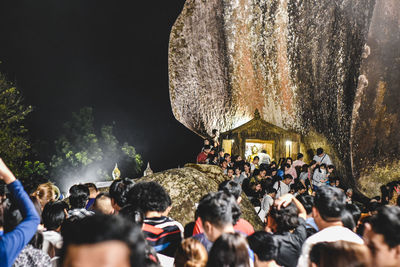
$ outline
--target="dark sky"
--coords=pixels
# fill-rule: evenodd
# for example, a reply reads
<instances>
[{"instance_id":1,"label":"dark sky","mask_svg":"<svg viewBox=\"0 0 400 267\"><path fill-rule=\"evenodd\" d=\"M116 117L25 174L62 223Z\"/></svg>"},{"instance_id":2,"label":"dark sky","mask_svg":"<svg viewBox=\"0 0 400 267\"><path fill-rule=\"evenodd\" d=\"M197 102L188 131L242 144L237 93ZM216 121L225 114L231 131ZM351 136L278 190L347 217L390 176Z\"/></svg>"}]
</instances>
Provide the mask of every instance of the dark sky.
<instances>
[{"instance_id":1,"label":"dark sky","mask_svg":"<svg viewBox=\"0 0 400 267\"><path fill-rule=\"evenodd\" d=\"M153 170L157 171L178 166L194 160L202 144L201 139L178 122L174 117L170 107L168 81L168 45L170 29L183 7L184 0L154 1L53 0L32 1L2 0L0 4L0 61L0 70L6 73L11 80L15 81L25 97L26 103L34 106L34 111L28 119L28 126L32 138L36 143L39 139L42 144L39 148L42 160L51 154L54 140L58 137L62 124L70 117L71 113L85 106L94 107L96 124L116 122L116 133L121 141L127 141L141 153L146 161L150 160Z\"/></svg>"}]
</instances>

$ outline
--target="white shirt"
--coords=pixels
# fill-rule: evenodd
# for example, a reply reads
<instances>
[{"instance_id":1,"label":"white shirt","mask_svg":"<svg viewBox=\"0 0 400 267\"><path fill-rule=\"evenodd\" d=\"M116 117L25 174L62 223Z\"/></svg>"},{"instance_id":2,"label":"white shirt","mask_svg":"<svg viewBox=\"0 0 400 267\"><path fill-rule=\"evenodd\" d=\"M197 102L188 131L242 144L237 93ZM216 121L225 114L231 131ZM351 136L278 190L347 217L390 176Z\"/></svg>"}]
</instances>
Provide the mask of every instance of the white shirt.
<instances>
[{"instance_id":1,"label":"white shirt","mask_svg":"<svg viewBox=\"0 0 400 267\"><path fill-rule=\"evenodd\" d=\"M261 205L260 210L258 214L261 220L264 222L265 217L268 213L270 209L274 202L274 200L270 195L266 194L263 198L261 202Z\"/></svg>"},{"instance_id":2,"label":"white shirt","mask_svg":"<svg viewBox=\"0 0 400 267\"><path fill-rule=\"evenodd\" d=\"M268 154L260 152L259 154L258 152L259 160L259 164L270 164L271 160L271 158Z\"/></svg>"},{"instance_id":3,"label":"white shirt","mask_svg":"<svg viewBox=\"0 0 400 267\"><path fill-rule=\"evenodd\" d=\"M350 230L344 227L340 226L333 226L324 229L309 237L305 242L302 247L302 252L300 257L298 261L297 267L309 267L309 256L312 246L317 243L323 242L327 242L346 241L355 243L360 244L364 243L360 237Z\"/></svg>"},{"instance_id":4,"label":"white shirt","mask_svg":"<svg viewBox=\"0 0 400 267\"><path fill-rule=\"evenodd\" d=\"M290 189L290 185L288 185L281 181L279 181L275 183L273 187L274 188L277 190L277 193L275 198L277 199L281 196L286 194L289 193ZM279 185L280 183L280 187Z\"/></svg>"},{"instance_id":5,"label":"white shirt","mask_svg":"<svg viewBox=\"0 0 400 267\"><path fill-rule=\"evenodd\" d=\"M321 156L323 157L320 157L317 155L314 156L313 159L314 160L317 162L320 162L320 164L324 164L323 163L327 165L327 166L332 165L332 162L329 156L330 155L325 154L323 155Z\"/></svg>"}]
</instances>

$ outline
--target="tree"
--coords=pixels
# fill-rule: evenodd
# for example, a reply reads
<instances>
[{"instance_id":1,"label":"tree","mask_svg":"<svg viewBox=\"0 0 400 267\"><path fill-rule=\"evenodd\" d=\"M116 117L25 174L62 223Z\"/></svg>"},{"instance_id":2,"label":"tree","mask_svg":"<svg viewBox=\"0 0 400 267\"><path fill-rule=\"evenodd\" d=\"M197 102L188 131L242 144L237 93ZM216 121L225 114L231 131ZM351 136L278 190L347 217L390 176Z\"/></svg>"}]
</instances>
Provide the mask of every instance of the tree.
<instances>
[{"instance_id":1,"label":"tree","mask_svg":"<svg viewBox=\"0 0 400 267\"><path fill-rule=\"evenodd\" d=\"M23 123L27 115L32 111L32 107L24 105L22 96L16 87L12 83L8 81L4 75L0 73L0 155L11 169L12 169L19 178L24 164L24 159L30 154L30 144L27 138L27 130L24 126Z\"/></svg>"},{"instance_id":2,"label":"tree","mask_svg":"<svg viewBox=\"0 0 400 267\"><path fill-rule=\"evenodd\" d=\"M68 187L72 182L83 181L93 181L98 180L111 179L111 173L116 163L121 163L124 175L135 175L140 169L143 163L140 155L136 153L135 148L125 143L121 145L113 133L113 126L109 125L103 125L98 132L94 126L93 108L86 107L77 112L72 113L72 119L63 125L63 133L55 143L56 151L52 158L50 165L51 169L52 177L56 177L60 184L68 184Z\"/></svg>"}]
</instances>

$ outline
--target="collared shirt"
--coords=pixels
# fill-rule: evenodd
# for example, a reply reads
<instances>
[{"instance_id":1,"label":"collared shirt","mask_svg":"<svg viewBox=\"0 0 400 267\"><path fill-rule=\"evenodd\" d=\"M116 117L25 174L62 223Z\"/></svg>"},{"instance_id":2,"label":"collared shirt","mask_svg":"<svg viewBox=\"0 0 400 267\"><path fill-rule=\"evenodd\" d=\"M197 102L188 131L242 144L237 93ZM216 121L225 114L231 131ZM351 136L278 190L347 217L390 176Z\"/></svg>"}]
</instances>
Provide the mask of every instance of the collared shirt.
<instances>
[{"instance_id":1,"label":"collared shirt","mask_svg":"<svg viewBox=\"0 0 400 267\"><path fill-rule=\"evenodd\" d=\"M341 240L355 243L359 244L363 244L363 240L356 234L350 230L344 227L340 226L333 226L324 229L309 237L304 243L302 248L302 252L297 265L299 267L309 267L309 254L311 249L314 244L322 242L332 242L341 241Z\"/></svg>"}]
</instances>

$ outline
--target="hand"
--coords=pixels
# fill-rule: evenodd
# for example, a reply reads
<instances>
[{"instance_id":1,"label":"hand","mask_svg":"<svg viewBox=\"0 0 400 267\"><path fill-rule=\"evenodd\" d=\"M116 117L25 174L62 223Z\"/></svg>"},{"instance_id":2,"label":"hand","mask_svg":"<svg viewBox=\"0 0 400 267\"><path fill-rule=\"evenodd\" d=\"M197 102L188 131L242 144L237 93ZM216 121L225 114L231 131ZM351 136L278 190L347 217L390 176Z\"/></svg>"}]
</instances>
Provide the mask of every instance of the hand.
<instances>
[{"instance_id":1,"label":"hand","mask_svg":"<svg viewBox=\"0 0 400 267\"><path fill-rule=\"evenodd\" d=\"M1 158L0 159L0 179L5 181L4 182L7 184L9 184L15 181L16 179L12 172L9 169Z\"/></svg>"},{"instance_id":2,"label":"hand","mask_svg":"<svg viewBox=\"0 0 400 267\"><path fill-rule=\"evenodd\" d=\"M292 194L286 194L282 196L278 199L276 200L275 201L274 205L277 206L278 211L283 205L283 207L287 207L292 201L294 197Z\"/></svg>"}]
</instances>

